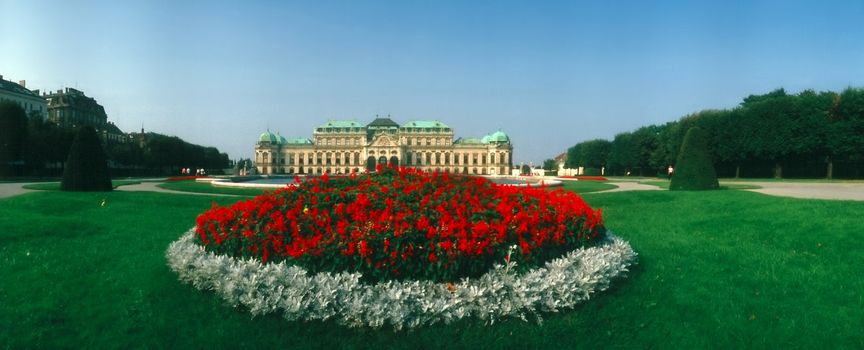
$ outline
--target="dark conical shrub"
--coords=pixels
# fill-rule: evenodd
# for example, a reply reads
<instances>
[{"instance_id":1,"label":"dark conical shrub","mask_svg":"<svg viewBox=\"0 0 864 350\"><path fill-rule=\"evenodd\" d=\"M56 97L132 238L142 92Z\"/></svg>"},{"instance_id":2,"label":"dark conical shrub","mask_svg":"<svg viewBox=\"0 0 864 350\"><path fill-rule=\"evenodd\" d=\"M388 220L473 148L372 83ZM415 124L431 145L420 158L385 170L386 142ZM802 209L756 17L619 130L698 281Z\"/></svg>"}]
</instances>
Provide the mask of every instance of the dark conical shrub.
<instances>
[{"instance_id":1,"label":"dark conical shrub","mask_svg":"<svg viewBox=\"0 0 864 350\"><path fill-rule=\"evenodd\" d=\"M64 170L61 186L61 190L66 191L112 191L112 184L108 172L106 158L95 130L91 127L82 127L79 130L71 146Z\"/></svg>"},{"instance_id":2,"label":"dark conical shrub","mask_svg":"<svg viewBox=\"0 0 864 350\"><path fill-rule=\"evenodd\" d=\"M670 190L707 190L718 189L719 185L715 170L708 151L707 138L704 131L700 128L694 127L688 130L685 136L680 149L675 166L675 171L671 180L670 186Z\"/></svg>"}]
</instances>

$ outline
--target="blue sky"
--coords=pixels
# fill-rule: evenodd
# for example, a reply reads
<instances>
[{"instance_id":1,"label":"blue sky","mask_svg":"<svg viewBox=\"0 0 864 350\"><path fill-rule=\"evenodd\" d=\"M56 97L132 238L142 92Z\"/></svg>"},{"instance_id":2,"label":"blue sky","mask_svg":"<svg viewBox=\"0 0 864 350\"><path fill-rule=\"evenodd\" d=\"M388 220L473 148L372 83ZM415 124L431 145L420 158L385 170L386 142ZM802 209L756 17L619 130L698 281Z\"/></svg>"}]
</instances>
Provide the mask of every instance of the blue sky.
<instances>
[{"instance_id":1,"label":"blue sky","mask_svg":"<svg viewBox=\"0 0 864 350\"><path fill-rule=\"evenodd\" d=\"M734 107L743 97L783 87L792 92L809 89L838 91L848 86L864 87L864 1L604 1L520 2L498 1L345 1L273 2L181 1L0 1L0 73L9 81L27 80L29 88L47 90L75 87L96 98L123 131L144 129L182 137L191 142L219 147L233 158L251 157L256 136L268 128L283 135L311 137L313 127L334 118L370 122L376 114L389 115L399 123L417 119L438 119L452 126L458 136L478 137L500 129L512 136L515 162L540 162L585 139L604 138L648 124L663 123L702 109Z\"/></svg>"}]
</instances>

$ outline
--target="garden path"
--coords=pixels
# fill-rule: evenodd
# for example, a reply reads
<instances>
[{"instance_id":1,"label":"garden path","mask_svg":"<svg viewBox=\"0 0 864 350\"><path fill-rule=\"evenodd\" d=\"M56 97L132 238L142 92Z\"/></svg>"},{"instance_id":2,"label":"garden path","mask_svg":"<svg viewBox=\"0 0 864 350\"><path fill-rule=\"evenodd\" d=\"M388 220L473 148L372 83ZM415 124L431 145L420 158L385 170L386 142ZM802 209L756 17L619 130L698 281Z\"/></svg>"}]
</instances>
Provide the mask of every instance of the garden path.
<instances>
[{"instance_id":1,"label":"garden path","mask_svg":"<svg viewBox=\"0 0 864 350\"><path fill-rule=\"evenodd\" d=\"M793 182L744 182L724 181L723 184L729 184L756 185L762 187L758 189L751 189L750 191L776 196L811 199L849 200L864 201L864 183L859 182L845 183L825 183Z\"/></svg>"},{"instance_id":2,"label":"garden path","mask_svg":"<svg viewBox=\"0 0 864 350\"><path fill-rule=\"evenodd\" d=\"M127 185L118 187L116 190L135 192L155 192L176 194L189 195L217 196L226 197L243 197L236 195L228 194L206 193L201 193L180 191L170 190L156 186L162 182L142 182L138 184Z\"/></svg>"},{"instance_id":3,"label":"garden path","mask_svg":"<svg viewBox=\"0 0 864 350\"><path fill-rule=\"evenodd\" d=\"M851 200L864 201L864 182L842 183L817 183L795 182L746 182L724 181L723 184L757 185L762 188L748 190L755 192L776 196L811 199ZM127 191L144 191L177 194L194 195L238 197L235 195L199 193L176 191L157 187L158 182L143 182L139 184L120 186L116 190ZM5 198L35 191L23 187L32 183L0 183L0 198ZM660 190L659 187L623 181L625 182L609 182L619 187L614 189L596 192L601 193L650 190Z\"/></svg>"},{"instance_id":4,"label":"garden path","mask_svg":"<svg viewBox=\"0 0 864 350\"><path fill-rule=\"evenodd\" d=\"M10 197L34 191L35 190L26 189L22 186L33 184L35 183L0 183L0 198Z\"/></svg>"},{"instance_id":5,"label":"garden path","mask_svg":"<svg viewBox=\"0 0 864 350\"><path fill-rule=\"evenodd\" d=\"M593 192L596 193L605 193L616 192L631 191L660 190L660 188L656 186L641 184L635 182L628 181L624 182L608 182L608 183L619 187L618 188L601 191Z\"/></svg>"}]
</instances>

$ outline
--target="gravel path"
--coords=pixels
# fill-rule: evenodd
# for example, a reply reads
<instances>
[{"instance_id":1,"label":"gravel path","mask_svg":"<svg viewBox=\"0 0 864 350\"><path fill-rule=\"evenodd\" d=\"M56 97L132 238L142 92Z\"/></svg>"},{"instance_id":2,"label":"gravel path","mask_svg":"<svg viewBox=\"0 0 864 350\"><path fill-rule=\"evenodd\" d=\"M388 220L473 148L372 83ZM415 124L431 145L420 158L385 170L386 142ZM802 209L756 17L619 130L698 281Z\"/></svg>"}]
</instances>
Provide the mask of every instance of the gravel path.
<instances>
[{"instance_id":1,"label":"gravel path","mask_svg":"<svg viewBox=\"0 0 864 350\"><path fill-rule=\"evenodd\" d=\"M776 196L811 199L847 200L864 201L864 183L821 183L791 182L739 182L729 181L722 184L730 184L755 185L763 188L748 190L751 191Z\"/></svg>"},{"instance_id":2,"label":"gravel path","mask_svg":"<svg viewBox=\"0 0 864 350\"><path fill-rule=\"evenodd\" d=\"M14 196L26 193L36 191L23 188L23 186L27 185L35 183L0 183L0 198L5 198Z\"/></svg>"},{"instance_id":3,"label":"gravel path","mask_svg":"<svg viewBox=\"0 0 864 350\"><path fill-rule=\"evenodd\" d=\"M134 192L153 192L177 194L188 195L218 196L229 197L243 197L236 195L228 194L206 193L202 193L178 191L166 189L156 186L162 182L140 182L142 183L130 185L120 186L115 190Z\"/></svg>"},{"instance_id":4,"label":"gravel path","mask_svg":"<svg viewBox=\"0 0 864 350\"><path fill-rule=\"evenodd\" d=\"M729 184L756 185L762 188L749 190L755 192L776 196L809 199L848 200L864 201L864 182L837 183L779 182L746 182L724 181L723 184ZM115 190L136 192L140 191L190 195L238 197L237 195L200 193L176 191L157 187L158 182L143 182L139 184L120 186ZM604 193L630 191L660 190L659 187L624 181L625 182L609 182L619 188L595 192L596 193ZM35 191L23 188L23 186L34 183L0 183L0 199Z\"/></svg>"},{"instance_id":5,"label":"gravel path","mask_svg":"<svg viewBox=\"0 0 864 350\"><path fill-rule=\"evenodd\" d=\"M124 185L118 187L114 190L122 191L137 192L153 192L177 194L188 195L217 196L234 197L243 197L238 195L185 192L165 189L157 186L160 182L143 182L139 184ZM0 198L5 198L15 196L26 193L38 191L22 188L26 185L44 183L46 182L31 182L29 183L0 183Z\"/></svg>"},{"instance_id":6,"label":"gravel path","mask_svg":"<svg viewBox=\"0 0 864 350\"><path fill-rule=\"evenodd\" d=\"M617 188L608 190L593 192L596 193L608 193L612 192L635 191L643 191L647 190L649 191L656 190L660 190L660 188L656 186L640 184L636 182L607 182L610 184L617 186Z\"/></svg>"}]
</instances>

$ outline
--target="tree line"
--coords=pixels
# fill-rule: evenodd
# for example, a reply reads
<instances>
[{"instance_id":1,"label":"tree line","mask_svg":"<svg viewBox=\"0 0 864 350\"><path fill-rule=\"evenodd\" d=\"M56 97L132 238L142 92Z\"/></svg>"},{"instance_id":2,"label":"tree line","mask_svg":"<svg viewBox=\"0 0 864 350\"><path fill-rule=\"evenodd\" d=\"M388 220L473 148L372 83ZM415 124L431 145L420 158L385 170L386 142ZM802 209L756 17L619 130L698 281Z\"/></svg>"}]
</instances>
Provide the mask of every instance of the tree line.
<instances>
[{"instance_id":1,"label":"tree line","mask_svg":"<svg viewBox=\"0 0 864 350\"><path fill-rule=\"evenodd\" d=\"M568 149L566 163L567 168L585 167L590 172L597 172L604 167L608 175L627 175L653 176L664 173L666 167L673 165L685 133L696 125L706 132L710 155L719 177L732 177L860 178L864 169L864 88L848 88L839 93L807 90L791 95L781 88L762 95L749 95L734 109L704 110L661 125L651 125L615 135L613 141L598 139L581 142Z\"/></svg>"},{"instance_id":2,"label":"tree line","mask_svg":"<svg viewBox=\"0 0 864 350\"><path fill-rule=\"evenodd\" d=\"M0 177L17 176L37 177L44 176L60 176L76 133L75 129L63 128L40 118L28 118L22 109L16 103L4 102L0 104ZM220 171L230 166L228 155L213 147L207 147L189 143L179 138L151 132L132 138L122 142L103 140L102 145L106 155L112 176L153 176L178 174L180 168L199 168L206 169L211 173Z\"/></svg>"}]
</instances>

